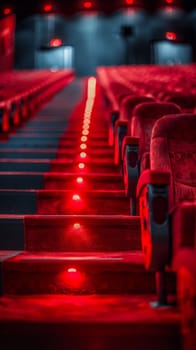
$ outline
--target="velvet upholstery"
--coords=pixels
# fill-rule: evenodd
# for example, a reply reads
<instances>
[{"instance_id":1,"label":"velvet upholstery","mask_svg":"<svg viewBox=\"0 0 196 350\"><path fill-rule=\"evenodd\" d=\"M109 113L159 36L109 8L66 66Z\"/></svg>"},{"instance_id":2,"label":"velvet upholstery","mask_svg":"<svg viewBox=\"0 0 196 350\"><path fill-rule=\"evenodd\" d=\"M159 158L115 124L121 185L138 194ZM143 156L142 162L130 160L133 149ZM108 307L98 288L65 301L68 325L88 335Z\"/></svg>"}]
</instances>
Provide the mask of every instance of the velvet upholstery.
<instances>
[{"instance_id":1,"label":"velvet upholstery","mask_svg":"<svg viewBox=\"0 0 196 350\"><path fill-rule=\"evenodd\" d=\"M145 102L135 107L133 111L133 115L132 120L130 124L131 130L131 135L139 138L139 160L141 164L145 164L142 158L144 154L149 153L150 149L150 143L152 130L154 125L156 121L165 115L167 115L181 112L180 108L176 105L172 103L149 102Z\"/></svg>"},{"instance_id":2,"label":"velvet upholstery","mask_svg":"<svg viewBox=\"0 0 196 350\"><path fill-rule=\"evenodd\" d=\"M153 129L151 143L151 157L150 162L152 170L161 170L170 172L171 176L170 195L169 199L170 209L174 207L177 204L184 201L191 201L196 200L196 114L180 114L178 115L174 115L166 116L156 122Z\"/></svg>"},{"instance_id":3,"label":"velvet upholstery","mask_svg":"<svg viewBox=\"0 0 196 350\"><path fill-rule=\"evenodd\" d=\"M181 248L196 248L196 201L193 202L184 202L177 206L171 213L171 221L172 243L172 255L175 256Z\"/></svg>"},{"instance_id":4,"label":"velvet upholstery","mask_svg":"<svg viewBox=\"0 0 196 350\"><path fill-rule=\"evenodd\" d=\"M175 94L171 94L165 98L165 101L170 102L176 103L176 104L180 106L184 113L185 112L193 112L196 106L196 96L192 94L188 93L190 94L181 93L177 93Z\"/></svg>"},{"instance_id":5,"label":"velvet upholstery","mask_svg":"<svg viewBox=\"0 0 196 350\"><path fill-rule=\"evenodd\" d=\"M138 104L146 102L152 102L156 100L152 97L135 95L136 96L126 96L122 101L120 108L120 118L121 120L125 120L127 121L131 119L133 110Z\"/></svg>"}]
</instances>

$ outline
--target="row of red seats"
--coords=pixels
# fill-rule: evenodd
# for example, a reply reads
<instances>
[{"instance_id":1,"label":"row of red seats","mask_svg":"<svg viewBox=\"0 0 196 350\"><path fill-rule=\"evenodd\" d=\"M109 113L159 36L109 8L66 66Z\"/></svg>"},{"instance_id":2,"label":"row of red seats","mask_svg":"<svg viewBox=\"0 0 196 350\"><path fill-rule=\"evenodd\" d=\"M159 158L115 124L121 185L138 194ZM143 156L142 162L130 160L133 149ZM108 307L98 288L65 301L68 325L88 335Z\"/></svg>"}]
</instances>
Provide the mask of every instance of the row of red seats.
<instances>
[{"instance_id":1,"label":"row of red seats","mask_svg":"<svg viewBox=\"0 0 196 350\"><path fill-rule=\"evenodd\" d=\"M196 112L195 79L196 65L184 66L163 67L153 66L131 67L119 67L119 74L116 67L107 68L101 67L98 71L98 76L103 92L107 97L107 103L109 111L109 143L114 145L115 157L114 162L119 165L123 173L126 195L130 198L131 210L132 215L139 214L141 219L141 238L146 268L156 272L158 303L164 305L167 301L167 289L165 283L165 271L170 269L178 272L178 299L184 315L184 328L194 322L196 293ZM130 83L133 87L128 90L126 82L122 91L119 84L118 74ZM112 93L118 107L113 111L113 102L110 103L109 97ZM118 86L119 90L111 89L113 85ZM108 69L113 70L113 74L107 74ZM190 317L190 304L192 308ZM123 93L127 89L127 94Z\"/></svg>"},{"instance_id":2,"label":"row of red seats","mask_svg":"<svg viewBox=\"0 0 196 350\"><path fill-rule=\"evenodd\" d=\"M0 79L0 132L5 133L9 132L10 128L14 126L15 127L19 125L26 119L32 115L41 108L41 106L47 102L55 93L73 79L75 73L71 70L61 70L53 72L48 70L33 71L27 70L29 71L22 71L2 72Z\"/></svg>"}]
</instances>

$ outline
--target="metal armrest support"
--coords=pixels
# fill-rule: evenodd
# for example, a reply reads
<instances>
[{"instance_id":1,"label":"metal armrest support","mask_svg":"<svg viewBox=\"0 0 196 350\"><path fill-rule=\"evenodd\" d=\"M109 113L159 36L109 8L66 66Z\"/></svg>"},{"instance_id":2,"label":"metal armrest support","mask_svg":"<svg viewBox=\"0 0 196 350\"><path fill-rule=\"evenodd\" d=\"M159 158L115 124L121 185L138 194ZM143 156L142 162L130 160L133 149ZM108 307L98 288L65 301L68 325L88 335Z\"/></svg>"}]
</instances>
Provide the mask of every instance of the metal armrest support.
<instances>
[{"instance_id":1,"label":"metal armrest support","mask_svg":"<svg viewBox=\"0 0 196 350\"><path fill-rule=\"evenodd\" d=\"M170 249L169 217L168 208L168 188L170 180L170 173L157 172L149 170L147 170L142 173L138 182L137 191L137 196L139 200L139 206L141 221L142 247L145 259L145 265L147 269L155 270L156 271L165 267L169 263Z\"/></svg>"},{"instance_id":2,"label":"metal armrest support","mask_svg":"<svg viewBox=\"0 0 196 350\"><path fill-rule=\"evenodd\" d=\"M169 264L170 260L171 245L168 206L168 190L170 179L170 174L146 170L142 174L139 180L137 188L137 195L139 199L139 207L141 222L141 234L142 248L144 256L145 267L150 270L156 271L156 280L157 300L156 306L165 306L167 303L167 292L165 276L165 267Z\"/></svg>"},{"instance_id":3,"label":"metal armrest support","mask_svg":"<svg viewBox=\"0 0 196 350\"><path fill-rule=\"evenodd\" d=\"M119 112L117 111L112 111L111 114L109 122L109 135L108 137L109 141L109 145L112 146L114 145L114 132L115 122L118 120L119 116Z\"/></svg>"},{"instance_id":4,"label":"metal armrest support","mask_svg":"<svg viewBox=\"0 0 196 350\"><path fill-rule=\"evenodd\" d=\"M117 120L115 124L115 128L114 133L115 137L114 144L114 164L116 165L120 165L122 171L122 146L123 140L127 134L128 121Z\"/></svg>"},{"instance_id":5,"label":"metal armrest support","mask_svg":"<svg viewBox=\"0 0 196 350\"><path fill-rule=\"evenodd\" d=\"M126 195L130 198L131 212L132 215L136 215L136 191L137 183L139 175L139 161L138 157L139 145L139 139L137 138L126 136L123 141L122 152L123 163L124 181Z\"/></svg>"}]
</instances>

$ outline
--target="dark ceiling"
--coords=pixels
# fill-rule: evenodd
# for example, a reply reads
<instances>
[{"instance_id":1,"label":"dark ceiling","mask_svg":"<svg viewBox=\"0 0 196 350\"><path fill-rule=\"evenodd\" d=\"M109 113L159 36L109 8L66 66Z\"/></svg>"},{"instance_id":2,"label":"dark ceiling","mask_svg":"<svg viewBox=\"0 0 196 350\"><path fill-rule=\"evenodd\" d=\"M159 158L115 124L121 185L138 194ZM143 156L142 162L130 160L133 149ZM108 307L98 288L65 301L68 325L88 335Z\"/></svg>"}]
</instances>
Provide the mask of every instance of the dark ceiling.
<instances>
[{"instance_id":1,"label":"dark ceiling","mask_svg":"<svg viewBox=\"0 0 196 350\"><path fill-rule=\"evenodd\" d=\"M43 13L43 6L50 3L53 7L53 12L59 13L66 16L72 15L78 11L83 10L83 6L84 0L1 0L0 8L2 13L4 8L8 7L12 8L12 11L16 13L17 17L22 17L31 15L37 13ZM134 0L130 1L144 8L150 12L154 12L161 5L171 2L181 7L186 11L191 11L196 8L195 0ZM119 8L126 7L126 1L129 2L129 0L92 0L93 9L106 13L111 13Z\"/></svg>"}]
</instances>

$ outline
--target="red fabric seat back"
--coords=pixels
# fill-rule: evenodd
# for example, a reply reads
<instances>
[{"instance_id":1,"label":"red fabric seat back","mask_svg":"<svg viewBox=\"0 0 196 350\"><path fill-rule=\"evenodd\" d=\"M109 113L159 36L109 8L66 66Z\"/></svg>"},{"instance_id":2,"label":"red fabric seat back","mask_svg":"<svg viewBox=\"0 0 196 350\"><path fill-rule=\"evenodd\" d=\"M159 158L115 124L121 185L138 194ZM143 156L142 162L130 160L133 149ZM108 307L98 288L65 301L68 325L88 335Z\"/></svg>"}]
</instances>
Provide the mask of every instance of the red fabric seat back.
<instances>
[{"instance_id":1,"label":"red fabric seat back","mask_svg":"<svg viewBox=\"0 0 196 350\"><path fill-rule=\"evenodd\" d=\"M138 104L146 102L155 102L155 100L153 97L134 95L136 96L127 96L123 99L121 104L120 107L120 119L126 121L131 120L132 116L133 110Z\"/></svg>"},{"instance_id":2,"label":"red fabric seat back","mask_svg":"<svg viewBox=\"0 0 196 350\"><path fill-rule=\"evenodd\" d=\"M171 172L171 181L169 203L170 201L170 209L180 202L196 200L196 114L192 114L184 114L165 116L156 122L153 129L151 141L150 164L152 170L161 170Z\"/></svg>"},{"instance_id":3,"label":"red fabric seat back","mask_svg":"<svg viewBox=\"0 0 196 350\"><path fill-rule=\"evenodd\" d=\"M194 112L194 110L196 106L196 96L195 96L191 94L181 94L177 93L179 94L174 94L165 98L165 101L171 102L175 103L180 106L184 113L185 112Z\"/></svg>"},{"instance_id":4,"label":"red fabric seat back","mask_svg":"<svg viewBox=\"0 0 196 350\"><path fill-rule=\"evenodd\" d=\"M154 125L156 121L165 115L181 113L181 109L176 105L172 103L148 102L144 103L140 104L134 108L133 112L133 116L130 124L131 136L138 137L139 139L139 158L141 162L143 154L150 151L150 143L152 130Z\"/></svg>"}]
</instances>

